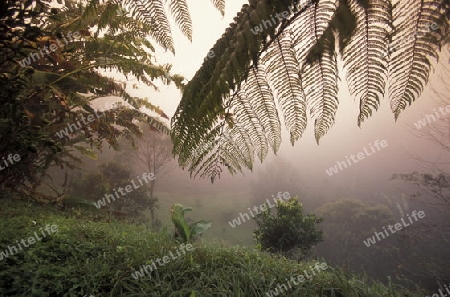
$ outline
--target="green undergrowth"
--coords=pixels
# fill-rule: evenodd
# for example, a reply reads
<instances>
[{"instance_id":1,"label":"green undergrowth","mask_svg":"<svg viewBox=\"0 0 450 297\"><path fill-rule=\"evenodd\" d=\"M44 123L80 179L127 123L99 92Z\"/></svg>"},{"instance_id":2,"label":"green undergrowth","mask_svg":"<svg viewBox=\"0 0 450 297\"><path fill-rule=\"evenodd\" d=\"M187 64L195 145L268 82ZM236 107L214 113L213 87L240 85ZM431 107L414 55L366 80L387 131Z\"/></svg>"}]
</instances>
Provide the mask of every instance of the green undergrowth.
<instances>
[{"instance_id":1,"label":"green undergrowth","mask_svg":"<svg viewBox=\"0 0 450 297\"><path fill-rule=\"evenodd\" d=\"M241 246L230 246L217 242L200 242L192 243L195 249L162 266L157 265L157 269L137 280L131 275L143 265L174 252L181 246L165 233L150 233L146 227L127 224L120 222L105 222L90 214L83 215L78 211L67 210L63 212L50 207L37 206L30 203L2 199L0 210L0 253L18 241L30 237L48 224L57 226L59 231L0 261L0 296L194 296L198 297L225 296L271 296L267 294L272 289L272 296L278 285L285 284L294 276L302 274L317 262L322 263L322 260L299 264L281 257L277 257ZM311 279L297 285L292 284L290 288L277 296L340 296L344 297L361 296L425 296L427 292L421 291L412 292L391 284L387 286L356 277L346 270L329 267L325 270L318 272Z\"/></svg>"}]
</instances>

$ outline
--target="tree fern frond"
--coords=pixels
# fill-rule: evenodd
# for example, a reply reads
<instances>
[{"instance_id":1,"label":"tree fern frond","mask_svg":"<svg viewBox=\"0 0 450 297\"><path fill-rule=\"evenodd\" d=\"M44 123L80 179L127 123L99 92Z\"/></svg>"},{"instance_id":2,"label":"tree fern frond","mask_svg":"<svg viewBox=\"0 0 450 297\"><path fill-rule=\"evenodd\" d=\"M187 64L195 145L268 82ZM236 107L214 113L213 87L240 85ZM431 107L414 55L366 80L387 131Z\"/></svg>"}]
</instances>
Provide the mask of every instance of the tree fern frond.
<instances>
[{"instance_id":1,"label":"tree fern frond","mask_svg":"<svg viewBox=\"0 0 450 297\"><path fill-rule=\"evenodd\" d=\"M188 162L189 166L189 171L196 177L210 177L212 181L219 177L222 172L222 167L225 165L230 173L242 172L242 165L251 170L253 165L253 149L252 149L249 136L245 130L238 126L230 127L223 122L215 127L202 143L200 146L201 150L196 149L191 158L192 162Z\"/></svg>"},{"instance_id":2,"label":"tree fern frond","mask_svg":"<svg viewBox=\"0 0 450 297\"><path fill-rule=\"evenodd\" d=\"M223 123L221 123L213 128L213 129L198 142L200 144L194 149L189 151L185 151L181 154L179 160L180 164L183 168L187 166L189 171L193 175L194 173L198 174L202 169L202 162L209 158L213 151L217 150L218 141L219 137L222 133L223 129ZM172 134L178 133L172 130Z\"/></svg>"},{"instance_id":3,"label":"tree fern frond","mask_svg":"<svg viewBox=\"0 0 450 297\"><path fill-rule=\"evenodd\" d=\"M213 129L200 141L200 145L194 150L183 156L182 163L181 165L189 166L188 171L195 177L199 176L201 177L210 176L212 180L220 176L222 171L223 161L220 155L222 151L220 144L220 139L223 133L224 122L222 122Z\"/></svg>"},{"instance_id":4,"label":"tree fern frond","mask_svg":"<svg viewBox=\"0 0 450 297\"><path fill-rule=\"evenodd\" d=\"M305 60L312 48L316 43L318 37L316 36L314 28L311 24L315 23L315 14L316 8L314 5L310 5L310 6L306 8L305 12L296 19L294 21L291 27L287 28L292 35L292 43L296 57L296 58L300 65L300 69L304 66Z\"/></svg>"},{"instance_id":5,"label":"tree fern frond","mask_svg":"<svg viewBox=\"0 0 450 297\"><path fill-rule=\"evenodd\" d=\"M73 32L78 31L82 28L87 28L87 25L93 23L97 21L101 12L101 6L95 1L90 1L84 6L80 4L76 4L71 1L65 1L65 4L57 15L51 17L51 19L55 19L59 23L56 28L54 23L49 23L46 29L49 29L57 33L73 31Z\"/></svg>"},{"instance_id":6,"label":"tree fern frond","mask_svg":"<svg viewBox=\"0 0 450 297\"><path fill-rule=\"evenodd\" d=\"M147 122L150 126L167 135L170 135L170 130L165 123L156 118L146 114L142 113L141 114L141 119L143 122Z\"/></svg>"},{"instance_id":7,"label":"tree fern frond","mask_svg":"<svg viewBox=\"0 0 450 297\"><path fill-rule=\"evenodd\" d=\"M245 155L239 149L234 141L230 137L228 134L224 133L221 139L221 152L220 150L221 159L225 164L225 165L231 172L229 173L234 173L238 171L242 172L242 165L244 165Z\"/></svg>"},{"instance_id":8,"label":"tree fern frond","mask_svg":"<svg viewBox=\"0 0 450 297\"><path fill-rule=\"evenodd\" d=\"M118 9L120 9L120 6L115 3L109 1L104 5L102 13L99 15L97 24L98 28L98 30L101 30L110 26L111 20L117 18L118 14Z\"/></svg>"},{"instance_id":9,"label":"tree fern frond","mask_svg":"<svg viewBox=\"0 0 450 297\"><path fill-rule=\"evenodd\" d=\"M254 149L252 143L251 138L247 131L245 127L240 124L234 124L233 126L229 125L225 126L224 130L224 134L229 136L225 139L227 139L228 145L231 145L236 148L238 157L240 155L240 163L244 164L248 169L252 170L253 166L254 156ZM230 151L232 150L227 150L227 146L224 146L225 151Z\"/></svg>"},{"instance_id":10,"label":"tree fern frond","mask_svg":"<svg viewBox=\"0 0 450 297\"><path fill-rule=\"evenodd\" d=\"M320 139L330 129L333 124L338 105L337 91L338 93L337 80L338 74L336 54L335 53L335 38L332 30L327 30L320 40L320 47L324 49L320 56L311 63L304 66L301 73L302 84L306 95L307 105L313 118L315 118L315 137L318 144Z\"/></svg>"},{"instance_id":11,"label":"tree fern frond","mask_svg":"<svg viewBox=\"0 0 450 297\"><path fill-rule=\"evenodd\" d=\"M266 79L265 76L264 70L260 68L256 69L254 66L248 76L247 80L243 87L243 90L250 99L250 105L260 120L265 130L266 135L265 135L274 153L277 152L281 143L281 126L278 115L277 109L275 105L274 98Z\"/></svg>"},{"instance_id":12,"label":"tree fern frond","mask_svg":"<svg viewBox=\"0 0 450 297\"><path fill-rule=\"evenodd\" d=\"M204 167L200 175L201 178L209 177L212 183L214 182L216 178L220 178L220 176L223 170L222 169L223 165L227 163L222 160L218 152L216 152L208 158L201 167Z\"/></svg>"},{"instance_id":13,"label":"tree fern frond","mask_svg":"<svg viewBox=\"0 0 450 297\"><path fill-rule=\"evenodd\" d=\"M358 118L358 125L361 125L364 119L372 115L372 111L378 109L380 101L384 94L387 76L387 68L388 64L386 55L388 39L388 34L387 30L391 24L390 7L390 0L372 0L368 1L367 9L360 5L358 0L348 0L351 12L356 16L357 28L353 33L350 40L343 49L344 69L348 72L346 76L350 92L360 103L360 110Z\"/></svg>"},{"instance_id":14,"label":"tree fern frond","mask_svg":"<svg viewBox=\"0 0 450 297\"><path fill-rule=\"evenodd\" d=\"M292 25L289 29L292 33L293 39L293 44L296 57L300 65L300 78L302 91L306 96L306 104L309 108L310 112L315 120L315 136L317 142L330 129L334 122L334 118L337 108L337 67L336 56L334 53L334 37L330 25L338 9L338 1L332 0L320 1L314 5L310 5L305 11ZM303 115L306 126L306 113Z\"/></svg>"},{"instance_id":15,"label":"tree fern frond","mask_svg":"<svg viewBox=\"0 0 450 297\"><path fill-rule=\"evenodd\" d=\"M179 27L183 34L191 41L192 41L192 23L188 8L188 6L185 0L170 0L170 5L169 3L170 11L174 18L176 23Z\"/></svg>"},{"instance_id":16,"label":"tree fern frond","mask_svg":"<svg viewBox=\"0 0 450 297\"><path fill-rule=\"evenodd\" d=\"M221 13L223 17L225 13L225 0L211 0L215 8L217 8Z\"/></svg>"},{"instance_id":17,"label":"tree fern frond","mask_svg":"<svg viewBox=\"0 0 450 297\"><path fill-rule=\"evenodd\" d=\"M314 26L314 31L316 35L316 38L320 38L327 30L332 19L338 9L340 0L323 0L319 1L315 4L314 11L314 18L315 22L308 25Z\"/></svg>"},{"instance_id":18,"label":"tree fern frond","mask_svg":"<svg viewBox=\"0 0 450 297\"><path fill-rule=\"evenodd\" d=\"M236 172L251 165L249 143L260 160L265 159L269 146L276 153L281 141L280 123L274 97L276 98L293 143L300 138L306 126L306 108L315 121L314 126L316 142L328 132L334 123L338 106L337 89L338 74L337 53L341 54L343 60L350 92L360 103L358 119L358 126L378 109L386 88L386 81L390 82L391 107L396 117L403 109L420 95L427 81L432 67L431 60L438 58L438 52L443 45L448 45L450 4L445 0L328 0L295 1L251 0L249 5L245 4L230 26L212 48L215 54L214 58L206 60L186 87L180 104L172 120L172 138L174 142L174 154L179 155L179 163L188 165L193 163L184 163L191 150L203 145L204 138L221 125L223 130L215 135L215 146L210 148L210 155L204 150L204 157L208 164L196 163L195 171L202 167L201 174L215 179L221 171L221 166L227 166L230 172ZM424 35L427 23L435 22L440 28ZM389 54L387 49L393 49L395 44L399 45L396 52ZM221 152L226 147L231 153ZM281 13L283 19L275 21Z\"/></svg>"},{"instance_id":19,"label":"tree fern frond","mask_svg":"<svg viewBox=\"0 0 450 297\"><path fill-rule=\"evenodd\" d=\"M428 79L432 66L433 60L437 60L438 56L438 51L443 41L443 33L446 31L439 28L436 30L428 30L429 26L433 23L439 24L443 14L447 14L444 2L447 0L425 0L421 1L407 0L399 3L393 10L394 25L395 29L390 47L393 51L389 68L389 73L390 83L389 90L391 101L391 107L396 119L404 109L420 96Z\"/></svg>"},{"instance_id":20,"label":"tree fern frond","mask_svg":"<svg viewBox=\"0 0 450 297\"><path fill-rule=\"evenodd\" d=\"M246 128L246 131L249 136L252 145L255 150L258 157L261 162L266 156L268 152L268 145L267 140L265 136L265 132L264 127L259 117L251 105L252 98L248 97L242 90L233 96L231 103L231 110L235 116L235 121L241 125L241 126Z\"/></svg>"},{"instance_id":21,"label":"tree fern frond","mask_svg":"<svg viewBox=\"0 0 450 297\"><path fill-rule=\"evenodd\" d=\"M291 34L288 31L279 37L268 49L267 53L262 57L261 61L266 67L267 78L275 93L282 111L287 129L289 130L291 143L293 145L301 136L307 125L305 96L300 82L299 71L300 66L296 58L292 45Z\"/></svg>"},{"instance_id":22,"label":"tree fern frond","mask_svg":"<svg viewBox=\"0 0 450 297\"><path fill-rule=\"evenodd\" d=\"M132 34L132 36L137 36L141 39L143 43L150 43L145 39L148 37L148 33L155 29L147 22L143 22L133 17L126 7L122 7L120 0L114 0L114 5L106 6L100 18L105 20L105 27L107 30L107 34L113 36L123 36L127 35ZM108 15L115 15L107 12L111 7L111 12L115 12L116 14L113 21L110 20ZM154 52L153 46L146 46ZM99 25L98 31L102 29ZM129 38L129 40L133 40L133 38Z\"/></svg>"},{"instance_id":23,"label":"tree fern frond","mask_svg":"<svg viewBox=\"0 0 450 297\"><path fill-rule=\"evenodd\" d=\"M162 0L150 0L146 1L142 0L124 0L125 5L129 6L132 11L132 16L136 18L143 23L148 24L153 29L147 33L166 50L169 50L173 53L175 53L169 22L167 18Z\"/></svg>"}]
</instances>

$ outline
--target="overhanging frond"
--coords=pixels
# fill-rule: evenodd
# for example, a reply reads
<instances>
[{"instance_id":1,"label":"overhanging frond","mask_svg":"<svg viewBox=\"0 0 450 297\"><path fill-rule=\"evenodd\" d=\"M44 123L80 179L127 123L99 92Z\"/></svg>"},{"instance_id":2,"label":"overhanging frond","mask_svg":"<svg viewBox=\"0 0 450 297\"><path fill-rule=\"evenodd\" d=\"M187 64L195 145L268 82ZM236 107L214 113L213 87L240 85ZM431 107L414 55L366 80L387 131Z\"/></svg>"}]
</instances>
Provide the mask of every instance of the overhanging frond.
<instances>
[{"instance_id":1,"label":"overhanging frond","mask_svg":"<svg viewBox=\"0 0 450 297\"><path fill-rule=\"evenodd\" d=\"M261 120L253 108L250 102L252 99L249 97L242 91L241 91L233 95L230 106L231 106L230 110L234 116L235 121L237 126L241 129L245 129L245 131L249 136L251 143L252 148L253 148L252 152L256 152L256 154L261 162L266 156L268 152L268 143L265 134L264 126L262 124ZM251 162L253 162L253 153L252 155Z\"/></svg>"},{"instance_id":2,"label":"overhanging frond","mask_svg":"<svg viewBox=\"0 0 450 297\"><path fill-rule=\"evenodd\" d=\"M274 153L277 152L281 143L281 126L278 115L277 109L275 105L274 98L266 79L262 67L252 67L252 69L248 76L247 80L243 86L243 90L248 98L250 98L250 104L255 113L258 117L265 131L265 135L268 140L268 142Z\"/></svg>"},{"instance_id":3,"label":"overhanging frond","mask_svg":"<svg viewBox=\"0 0 450 297\"><path fill-rule=\"evenodd\" d=\"M182 1L178 0L170 0L169 6L172 14L177 24L184 35L191 41L192 41L192 23L189 12L187 4L185 0Z\"/></svg>"},{"instance_id":4,"label":"overhanging frond","mask_svg":"<svg viewBox=\"0 0 450 297\"><path fill-rule=\"evenodd\" d=\"M395 28L390 46L392 51L391 60L389 67L390 84L389 89L391 101L391 107L396 119L404 109L420 96L428 80L433 61L438 59L438 51L442 43L445 31L443 27L448 24L448 3L445 5L446 0L424 0L420 1L410 0L400 1L393 9L394 26ZM438 25L433 31L431 27L434 24Z\"/></svg>"},{"instance_id":5,"label":"overhanging frond","mask_svg":"<svg viewBox=\"0 0 450 297\"><path fill-rule=\"evenodd\" d=\"M372 115L372 111L378 109L380 102L384 95L387 76L387 68L388 64L387 59L388 31L392 22L390 13L391 9L389 0L369 0L366 9L356 0L348 0L350 12L356 16L357 26L350 39L343 49L344 67L347 73L347 80L350 92L360 103L360 112L358 118L358 126L367 118Z\"/></svg>"},{"instance_id":6,"label":"overhanging frond","mask_svg":"<svg viewBox=\"0 0 450 297\"><path fill-rule=\"evenodd\" d=\"M268 80L278 100L282 112L284 116L284 120L287 128L290 134L291 145L300 138L307 125L306 116L306 99L301 84L299 73L300 66L296 58L294 50L292 46L292 38L290 32L286 32L278 37L276 41L269 47L267 52L261 59L262 64L266 65L266 71Z\"/></svg>"},{"instance_id":7,"label":"overhanging frond","mask_svg":"<svg viewBox=\"0 0 450 297\"><path fill-rule=\"evenodd\" d=\"M165 49L175 53L171 31L168 19L164 9L164 5L162 0L124 0L125 5L130 7L132 16L137 19L141 22L148 25L153 29L147 33L152 37ZM186 0L179 0L184 1Z\"/></svg>"},{"instance_id":8,"label":"overhanging frond","mask_svg":"<svg viewBox=\"0 0 450 297\"><path fill-rule=\"evenodd\" d=\"M214 6L221 12L222 16L225 14L225 0L211 0Z\"/></svg>"},{"instance_id":9,"label":"overhanging frond","mask_svg":"<svg viewBox=\"0 0 450 297\"><path fill-rule=\"evenodd\" d=\"M213 179L221 172L221 163L233 173L245 167L251 168L253 152L261 160L265 158L269 147L276 153L281 141L281 125L278 114L282 113L292 144L301 137L306 125L307 109L314 120L314 131L317 142L327 133L334 124L338 103L338 53L343 60L350 92L359 102L358 125L378 109L384 97L386 83L390 82L391 105L395 118L410 103L419 97L428 79L432 66L431 60L438 58L440 48L448 43L449 21L449 5L446 0L400 0L394 7L393 0L322 0L300 1L250 0L235 17L234 21L212 48L215 54L214 58L206 60L186 87L180 104L172 120L172 138L174 142L174 154L178 155L180 164L189 166L189 156L199 147L205 148L202 155L207 162L196 158L194 167L188 167L192 174L198 172ZM438 24L439 29L421 36L417 33L424 32L426 22ZM213 146L204 146L204 139L213 133ZM398 41L402 44L397 52L388 53ZM238 138L234 126L245 132ZM234 153L223 153L224 147Z\"/></svg>"},{"instance_id":10,"label":"overhanging frond","mask_svg":"<svg viewBox=\"0 0 450 297\"><path fill-rule=\"evenodd\" d=\"M305 64L302 70L302 85L306 95L307 104L310 110L311 115L315 120L314 129L315 127L315 137L318 144L320 139L332 127L337 109L338 105L337 90L338 92L337 81L338 73L336 55L334 51L335 43L335 38L332 30L327 30L318 43L323 49L322 53L310 63Z\"/></svg>"}]
</instances>

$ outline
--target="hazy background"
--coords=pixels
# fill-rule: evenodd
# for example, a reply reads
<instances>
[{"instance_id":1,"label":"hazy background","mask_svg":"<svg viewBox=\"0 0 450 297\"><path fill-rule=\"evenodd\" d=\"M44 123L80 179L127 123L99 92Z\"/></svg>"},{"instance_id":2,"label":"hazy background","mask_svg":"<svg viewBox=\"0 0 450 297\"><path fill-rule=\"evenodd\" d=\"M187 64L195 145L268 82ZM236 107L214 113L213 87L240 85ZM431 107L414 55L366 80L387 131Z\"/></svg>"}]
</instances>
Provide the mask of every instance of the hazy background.
<instances>
[{"instance_id":1,"label":"hazy background","mask_svg":"<svg viewBox=\"0 0 450 297\"><path fill-rule=\"evenodd\" d=\"M363 123L361 128L357 127L358 104L349 94L342 66L340 73L339 107L334 125L318 146L314 137L312 121L308 119L308 127L303 136L294 146L290 145L288 134L284 129L282 145L277 155L269 154L263 165L256 161L253 171L231 176L226 172L212 185L209 180L192 180L187 171L182 171L173 160L170 173L157 180L155 191L159 206L156 214L165 226L171 227L170 208L175 202L193 207L194 211L188 215L195 220L204 219L213 221L213 227L206 232L204 238L221 240L233 244L253 244L252 232L255 228L254 221L247 222L235 228L231 228L228 222L257 205L278 192L288 191L292 196L298 195L307 212L317 212L323 205L345 199L357 199L371 205L386 205L392 212L396 222L400 221L399 205L409 205L409 213L415 210L426 210L427 215L421 222L425 224L448 224L448 213L430 207L427 203L433 199L425 194L418 201L409 199L414 192L413 188L404 182L390 179L394 173L430 172L428 165L438 165L441 170L450 171L450 154L435 143L417 135L418 129L413 125L436 109L450 104L450 89L447 82L450 75L448 63L450 54L445 53L422 96L402 113L396 123L387 99L383 100L378 111ZM193 24L193 40L191 44L172 23L176 56L157 47L156 57L159 64L173 63L172 73L178 73L190 80L213 45L226 29L245 1L226 1L226 13L223 18L208 0L188 0ZM152 103L161 107L169 117L173 115L181 98L181 93L174 86L159 85L159 93L139 83L139 89L128 88L131 95L148 98ZM344 161L345 157L362 152L377 140L387 140L388 146L332 176L324 171L336 165L336 161ZM450 113L437 120L435 124L443 125L448 132L441 135L443 143L450 140ZM446 255L420 246L420 255L426 259L429 255L450 260ZM119 158L120 153L105 151L97 163ZM386 281L385 271L394 271L387 268L378 272L372 271L371 277L380 277L380 281ZM365 269L377 266L377 260L373 257L366 266L360 265ZM435 280L431 275L423 285L433 288ZM333 250L325 238L323 245ZM363 236L370 237L373 233L363 232ZM358 239L362 246L361 253L368 251ZM327 251L322 249L320 256L326 256ZM102 101L116 101L118 99L106 98ZM441 276L447 273L440 266ZM371 224L368 228L381 228ZM93 162L88 167L97 166ZM417 271L423 268L415 266ZM385 258L384 262L392 261Z\"/></svg>"},{"instance_id":2,"label":"hazy background","mask_svg":"<svg viewBox=\"0 0 450 297\"><path fill-rule=\"evenodd\" d=\"M314 138L312 121L308 121L308 127L301 139L292 147L289 143L285 129L282 145L277 159L285 159L300 172L304 183L302 187L309 192L320 194L324 190L324 185L352 185L356 182L356 187L372 191L388 191L392 183L387 181L393 173L407 173L419 169L420 165L413 157L421 158L431 161L450 161L448 154L446 155L434 144L419 138L412 133L416 129L413 124L433 112L434 108L446 106L438 100L446 99L436 95L432 88L443 91L444 80L439 78L431 79L431 85L417 101L403 112L396 123L387 99L382 102L379 111L363 123L361 129L357 125L358 103L349 95L344 76L345 74L341 69L340 76L341 80L339 98L340 103L335 125L321 140L318 146ZM175 44L176 56L157 48L156 56L159 63L171 63L173 72L183 74L188 80L192 77L215 42L222 34L241 7L246 1L226 1L226 13L224 17L207 1L192 0L188 1L193 23L193 43L189 42L173 24L173 36ZM136 90L129 89L133 95L149 98L151 102L161 107L169 117L173 115L181 98L181 92L174 87L160 85L160 91L156 92L144 86ZM346 156L360 152L371 143L385 139L389 146L330 177L324 170L335 165L337 161L344 161ZM257 160L255 170L270 170L269 166L276 166L278 160L269 154L268 161L261 165ZM254 176L248 171L245 176L239 175L232 178L236 183L247 184ZM448 76L448 70L439 68L435 76ZM450 115L442 117L439 121L447 121L450 135ZM200 185L211 189L209 182L205 180ZM440 61L448 65L448 56Z\"/></svg>"},{"instance_id":3,"label":"hazy background","mask_svg":"<svg viewBox=\"0 0 450 297\"><path fill-rule=\"evenodd\" d=\"M341 80L339 96L340 103L334 127L321 139L320 146L315 142L312 122L309 118L308 127L302 137L294 146L290 145L287 132L283 131L283 142L277 157L270 153L263 165L256 160L254 173L248 172L231 177L226 174L212 186L208 180L197 181L189 179L189 173L180 174L177 169L172 173L187 183L186 189L201 187L212 194L222 189L229 191L251 190L250 184L257 179L265 178L257 172L270 172L283 160L298 171L300 177L297 183L305 194L316 196L333 194L335 187L346 188L346 192L340 195L357 195L359 199L364 199L363 193L397 192L402 183L388 181L393 173L409 173L420 169L422 165L416 158L442 163L450 161L449 154L444 153L436 144L416 136L414 123L424 118L426 114L431 114L435 108L447 106L441 101L447 99L449 93L445 93L444 83L449 74L448 70L438 66L432 77L431 82L421 97L403 112L396 123L387 99L382 102L379 111L363 123L361 128L357 127L358 103L349 95L344 73L341 67L340 76ZM224 18L208 1L188 0L193 24L193 43L189 42L173 23L173 35L176 52L175 56L157 47L156 57L159 64L169 63L173 65L172 72L181 74L189 80L200 66L210 49L228 26L245 1L241 0L226 1L226 12ZM173 115L182 95L174 86L166 86L159 84L159 93L139 83L139 89L128 89L132 95L149 98L152 103L160 106L170 118ZM346 156L355 155L377 140L385 140L389 143L387 147L330 177L326 174L325 170L335 165L337 161L344 161ZM158 186L157 191L163 191L165 186L173 185L173 176L167 175ZM438 120L447 122L450 137L450 114ZM444 65L448 65L448 53L440 62ZM444 92L438 96L435 90ZM267 192L267 198L274 194ZM233 183L233 187L229 187L229 183Z\"/></svg>"}]
</instances>

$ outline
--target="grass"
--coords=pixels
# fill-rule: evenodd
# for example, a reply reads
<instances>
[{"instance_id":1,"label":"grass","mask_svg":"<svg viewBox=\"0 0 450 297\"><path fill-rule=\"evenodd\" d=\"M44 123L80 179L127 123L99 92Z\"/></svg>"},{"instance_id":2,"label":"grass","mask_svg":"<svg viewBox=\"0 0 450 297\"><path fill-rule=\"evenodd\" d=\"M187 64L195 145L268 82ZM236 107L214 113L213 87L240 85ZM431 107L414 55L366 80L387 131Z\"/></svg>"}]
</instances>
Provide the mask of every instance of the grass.
<instances>
[{"instance_id":1,"label":"grass","mask_svg":"<svg viewBox=\"0 0 450 297\"><path fill-rule=\"evenodd\" d=\"M58 232L0 261L0 296L140 296L188 296L192 297L231 296L270 296L265 294L291 278L302 273L317 262L298 263L242 246L230 246L219 241L195 242L193 251L160 267L140 279L133 278L131 274L144 264L150 264L152 260L165 256L181 246L167 234L149 232L146 227L114 222L105 223L100 216L89 212L71 211L60 212L50 207L44 207L25 202L20 202L10 199L2 199L0 210L0 252L18 240L28 238L41 227L54 224L58 226ZM418 290L412 292L392 284L388 286L356 277L346 270L329 267L311 279L289 289L280 296L325 296L360 297L385 296L391 297L410 296L425 296L426 292Z\"/></svg>"}]
</instances>

